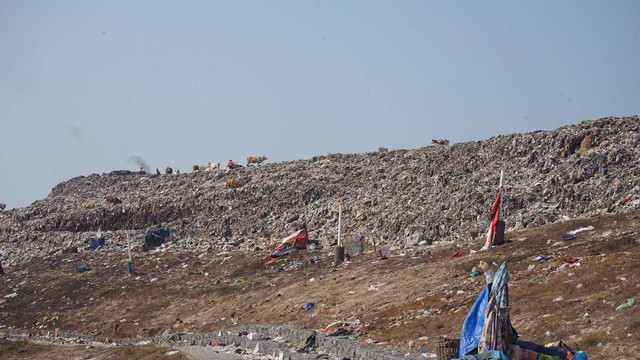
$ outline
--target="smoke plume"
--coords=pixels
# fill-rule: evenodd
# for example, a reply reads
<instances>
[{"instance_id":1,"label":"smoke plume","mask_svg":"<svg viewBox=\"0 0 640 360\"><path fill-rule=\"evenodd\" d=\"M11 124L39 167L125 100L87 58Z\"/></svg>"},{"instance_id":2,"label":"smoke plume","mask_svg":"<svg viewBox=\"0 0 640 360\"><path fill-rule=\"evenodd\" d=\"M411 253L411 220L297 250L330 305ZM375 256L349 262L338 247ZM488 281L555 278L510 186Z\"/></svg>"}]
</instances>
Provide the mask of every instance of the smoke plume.
<instances>
[{"instance_id":1,"label":"smoke plume","mask_svg":"<svg viewBox=\"0 0 640 360\"><path fill-rule=\"evenodd\" d=\"M150 172L150 168L142 157L137 155L133 155L129 158L129 162L133 162L134 163L138 166L142 168L145 172Z\"/></svg>"}]
</instances>

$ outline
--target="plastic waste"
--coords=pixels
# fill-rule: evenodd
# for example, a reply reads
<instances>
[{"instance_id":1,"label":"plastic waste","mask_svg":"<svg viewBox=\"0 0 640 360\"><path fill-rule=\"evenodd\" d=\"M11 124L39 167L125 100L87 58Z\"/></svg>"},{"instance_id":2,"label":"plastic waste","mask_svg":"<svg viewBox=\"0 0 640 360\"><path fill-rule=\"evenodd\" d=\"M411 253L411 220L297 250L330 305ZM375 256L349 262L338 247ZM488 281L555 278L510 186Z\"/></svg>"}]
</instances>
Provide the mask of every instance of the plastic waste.
<instances>
[{"instance_id":1,"label":"plastic waste","mask_svg":"<svg viewBox=\"0 0 640 360\"><path fill-rule=\"evenodd\" d=\"M586 352L583 351L579 351L575 353L571 359L572 360L588 360Z\"/></svg>"},{"instance_id":2,"label":"plastic waste","mask_svg":"<svg viewBox=\"0 0 640 360\"><path fill-rule=\"evenodd\" d=\"M625 309L632 307L636 303L635 299L631 298L633 299L628 299L628 301L619 305L616 309L616 311L622 310Z\"/></svg>"},{"instance_id":3,"label":"plastic waste","mask_svg":"<svg viewBox=\"0 0 640 360\"><path fill-rule=\"evenodd\" d=\"M315 304L312 302L310 302L306 304L304 308L304 312L308 312L309 311L313 308Z\"/></svg>"},{"instance_id":4,"label":"plastic waste","mask_svg":"<svg viewBox=\"0 0 640 360\"><path fill-rule=\"evenodd\" d=\"M485 276L487 284L489 284L493 282L494 272L492 269L490 269L485 272Z\"/></svg>"},{"instance_id":5,"label":"plastic waste","mask_svg":"<svg viewBox=\"0 0 640 360\"><path fill-rule=\"evenodd\" d=\"M421 352L421 356L427 358L437 359L437 354L428 352L426 349L422 349Z\"/></svg>"}]
</instances>

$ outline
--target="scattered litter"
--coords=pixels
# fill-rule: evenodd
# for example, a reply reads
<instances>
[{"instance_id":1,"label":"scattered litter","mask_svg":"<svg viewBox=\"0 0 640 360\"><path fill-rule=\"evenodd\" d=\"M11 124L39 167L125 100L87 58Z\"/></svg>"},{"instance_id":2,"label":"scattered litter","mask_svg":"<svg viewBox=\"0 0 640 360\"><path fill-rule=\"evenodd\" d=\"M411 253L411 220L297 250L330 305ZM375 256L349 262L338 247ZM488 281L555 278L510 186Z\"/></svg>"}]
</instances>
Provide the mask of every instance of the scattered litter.
<instances>
[{"instance_id":1,"label":"scattered litter","mask_svg":"<svg viewBox=\"0 0 640 360\"><path fill-rule=\"evenodd\" d=\"M385 246L378 250L377 254L379 259L384 260L389 258L393 256L392 255L390 248L391 247Z\"/></svg>"},{"instance_id":2,"label":"scattered litter","mask_svg":"<svg viewBox=\"0 0 640 360\"><path fill-rule=\"evenodd\" d=\"M532 261L542 263L548 260L548 259L542 256L538 256L534 258L533 257Z\"/></svg>"},{"instance_id":3,"label":"scattered litter","mask_svg":"<svg viewBox=\"0 0 640 360\"><path fill-rule=\"evenodd\" d=\"M310 302L306 304L304 308L304 312L308 312L309 311L313 308L315 304L312 302Z\"/></svg>"},{"instance_id":4,"label":"scattered litter","mask_svg":"<svg viewBox=\"0 0 640 360\"><path fill-rule=\"evenodd\" d=\"M579 228L568 232L563 237L564 240L572 240L577 238L577 234L584 231L592 231L596 229L592 226L588 226L588 227Z\"/></svg>"},{"instance_id":5,"label":"scattered litter","mask_svg":"<svg viewBox=\"0 0 640 360\"><path fill-rule=\"evenodd\" d=\"M375 291L379 290L380 287L384 285L385 284L371 284L368 289L368 291Z\"/></svg>"},{"instance_id":6,"label":"scattered litter","mask_svg":"<svg viewBox=\"0 0 640 360\"><path fill-rule=\"evenodd\" d=\"M565 263L566 262L570 264L573 264L578 262L582 259L574 257L573 257L567 257L569 258L565 259Z\"/></svg>"},{"instance_id":7,"label":"scattered litter","mask_svg":"<svg viewBox=\"0 0 640 360\"><path fill-rule=\"evenodd\" d=\"M452 259L460 257L467 255L466 254L462 252L455 252L455 253L449 256L448 259Z\"/></svg>"},{"instance_id":8,"label":"scattered litter","mask_svg":"<svg viewBox=\"0 0 640 360\"><path fill-rule=\"evenodd\" d=\"M535 265L531 264L533 265L529 265L529 267L527 269L528 272L533 272L534 268L535 270Z\"/></svg>"},{"instance_id":9,"label":"scattered litter","mask_svg":"<svg viewBox=\"0 0 640 360\"><path fill-rule=\"evenodd\" d=\"M17 292L16 294L15 292L4 296L4 298L13 298L17 296Z\"/></svg>"},{"instance_id":10,"label":"scattered litter","mask_svg":"<svg viewBox=\"0 0 640 360\"><path fill-rule=\"evenodd\" d=\"M628 301L619 305L620 306L616 307L616 311L617 311L629 308L635 305L636 302L635 299L631 298L632 299L628 299Z\"/></svg>"},{"instance_id":11,"label":"scattered litter","mask_svg":"<svg viewBox=\"0 0 640 360\"><path fill-rule=\"evenodd\" d=\"M573 230L567 233L570 234L577 234L584 231L592 231L596 229L592 226L587 226L589 227L585 227Z\"/></svg>"},{"instance_id":12,"label":"scattered litter","mask_svg":"<svg viewBox=\"0 0 640 360\"><path fill-rule=\"evenodd\" d=\"M428 352L426 349L422 349L421 352L421 356L427 358L437 359L438 357L438 355L437 354Z\"/></svg>"}]
</instances>

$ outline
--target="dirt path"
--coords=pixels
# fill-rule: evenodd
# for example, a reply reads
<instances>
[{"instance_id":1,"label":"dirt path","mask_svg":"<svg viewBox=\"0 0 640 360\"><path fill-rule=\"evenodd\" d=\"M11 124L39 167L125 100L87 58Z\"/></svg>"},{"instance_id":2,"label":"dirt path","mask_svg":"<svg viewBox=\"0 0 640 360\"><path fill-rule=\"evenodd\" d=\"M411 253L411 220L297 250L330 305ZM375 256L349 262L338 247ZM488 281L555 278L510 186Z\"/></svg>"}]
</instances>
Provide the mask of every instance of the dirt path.
<instances>
[{"instance_id":1,"label":"dirt path","mask_svg":"<svg viewBox=\"0 0 640 360\"><path fill-rule=\"evenodd\" d=\"M182 347L177 349L191 358L195 360L231 360L246 359L248 358L238 355L234 354L220 353L209 347L199 346L188 346L186 347Z\"/></svg>"}]
</instances>

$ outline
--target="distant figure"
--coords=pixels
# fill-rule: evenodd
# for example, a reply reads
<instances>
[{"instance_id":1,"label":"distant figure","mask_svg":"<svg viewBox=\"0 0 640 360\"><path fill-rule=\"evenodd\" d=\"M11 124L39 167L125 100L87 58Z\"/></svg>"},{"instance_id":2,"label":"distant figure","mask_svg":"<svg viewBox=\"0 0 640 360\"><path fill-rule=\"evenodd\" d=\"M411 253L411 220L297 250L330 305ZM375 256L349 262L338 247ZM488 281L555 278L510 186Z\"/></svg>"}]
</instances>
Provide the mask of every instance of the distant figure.
<instances>
[{"instance_id":1,"label":"distant figure","mask_svg":"<svg viewBox=\"0 0 640 360\"><path fill-rule=\"evenodd\" d=\"M436 145L440 145L447 146L449 145L449 140L447 139L432 139L432 144Z\"/></svg>"},{"instance_id":2,"label":"distant figure","mask_svg":"<svg viewBox=\"0 0 640 360\"><path fill-rule=\"evenodd\" d=\"M240 166L232 160L229 160L227 164L227 168L230 169L234 169Z\"/></svg>"},{"instance_id":3,"label":"distant figure","mask_svg":"<svg viewBox=\"0 0 640 360\"><path fill-rule=\"evenodd\" d=\"M253 157L255 156L251 156L247 157L247 166L248 166L253 163L254 163L257 165L259 165L266 160L267 160L267 157L265 156Z\"/></svg>"},{"instance_id":4,"label":"distant figure","mask_svg":"<svg viewBox=\"0 0 640 360\"><path fill-rule=\"evenodd\" d=\"M158 168L156 168L156 175L161 175L161 174Z\"/></svg>"},{"instance_id":5,"label":"distant figure","mask_svg":"<svg viewBox=\"0 0 640 360\"><path fill-rule=\"evenodd\" d=\"M180 174L180 170L178 168L176 171L176 175L179 175Z\"/></svg>"},{"instance_id":6,"label":"distant figure","mask_svg":"<svg viewBox=\"0 0 640 360\"><path fill-rule=\"evenodd\" d=\"M143 168L144 167L140 167L139 174L142 175L146 174L146 173Z\"/></svg>"},{"instance_id":7,"label":"distant figure","mask_svg":"<svg viewBox=\"0 0 640 360\"><path fill-rule=\"evenodd\" d=\"M170 175L173 173L173 169L171 167L167 167L165 170L165 174Z\"/></svg>"}]
</instances>

